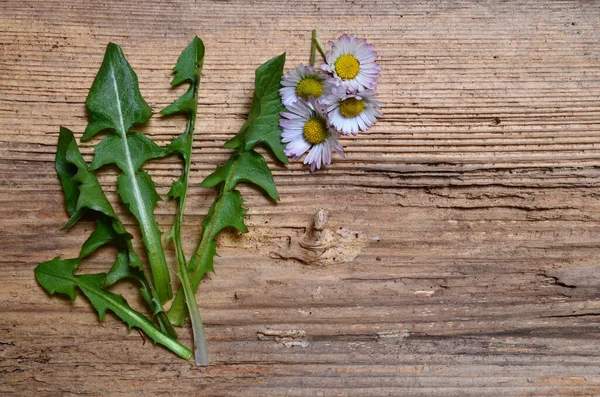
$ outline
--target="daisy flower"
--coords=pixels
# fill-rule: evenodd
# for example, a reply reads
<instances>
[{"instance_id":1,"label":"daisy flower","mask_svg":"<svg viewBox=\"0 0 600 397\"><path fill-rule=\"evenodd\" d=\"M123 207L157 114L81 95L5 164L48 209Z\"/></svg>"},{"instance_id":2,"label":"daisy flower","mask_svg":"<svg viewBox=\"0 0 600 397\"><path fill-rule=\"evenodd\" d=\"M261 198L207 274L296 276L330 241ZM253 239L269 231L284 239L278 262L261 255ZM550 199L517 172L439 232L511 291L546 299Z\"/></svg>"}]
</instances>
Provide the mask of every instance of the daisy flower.
<instances>
[{"instance_id":1,"label":"daisy flower","mask_svg":"<svg viewBox=\"0 0 600 397\"><path fill-rule=\"evenodd\" d=\"M281 81L282 87L279 92L282 99L282 103L287 107L295 103L300 99L306 100L310 97L319 98L324 95L329 95L334 84L332 81L333 79L326 76L314 68L300 64L296 69L287 73Z\"/></svg>"},{"instance_id":2,"label":"daisy flower","mask_svg":"<svg viewBox=\"0 0 600 397\"><path fill-rule=\"evenodd\" d=\"M353 34L350 35L344 34L338 39L337 44L330 42L331 51L326 52L326 64L321 65L321 69L333 74L337 78L341 80L341 84L349 91L354 92L360 91L364 88L371 89L375 89L381 68L375 61L377 56L374 50L374 46L367 43L365 39L358 40Z\"/></svg>"},{"instance_id":3,"label":"daisy flower","mask_svg":"<svg viewBox=\"0 0 600 397\"><path fill-rule=\"evenodd\" d=\"M280 125L283 130L282 137L282 142L286 144L285 153L288 156L296 160L309 150L308 154L304 160L304 164L310 165L311 172L316 169L320 169L322 164L330 164L332 159L332 152L336 151L340 156L344 157L343 149L337 139L339 134L328 125L327 120L326 106L318 102L313 98L309 98L308 102L302 101L298 101L294 104L289 106L287 111L281 113Z\"/></svg>"},{"instance_id":4,"label":"daisy flower","mask_svg":"<svg viewBox=\"0 0 600 397\"><path fill-rule=\"evenodd\" d=\"M365 89L357 93L346 93L336 88L334 93L328 97L328 114L330 124L347 136L349 134L357 135L359 131L366 131L376 123L376 117L381 117L381 102L374 99L377 95L373 90Z\"/></svg>"}]
</instances>

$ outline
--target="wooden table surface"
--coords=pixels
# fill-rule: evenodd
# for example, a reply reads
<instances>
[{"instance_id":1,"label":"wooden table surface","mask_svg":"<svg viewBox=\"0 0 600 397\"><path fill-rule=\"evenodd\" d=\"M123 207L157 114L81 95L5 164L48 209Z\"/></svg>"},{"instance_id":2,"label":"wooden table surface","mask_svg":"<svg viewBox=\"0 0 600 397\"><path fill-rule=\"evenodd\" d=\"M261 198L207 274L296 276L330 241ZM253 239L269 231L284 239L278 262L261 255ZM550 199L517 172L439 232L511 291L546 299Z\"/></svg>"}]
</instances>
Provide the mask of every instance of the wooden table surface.
<instances>
[{"instance_id":1,"label":"wooden table surface","mask_svg":"<svg viewBox=\"0 0 600 397\"><path fill-rule=\"evenodd\" d=\"M159 0L145 3L130 1L0 1L0 28L0 393L27 395L150 395L174 393L211 396L501 396L600 395L600 3L593 1L292 1L272 2ZM32 271L37 264L57 256L74 257L94 224L86 221L69 232L59 231L67 219L53 162L60 124L81 134L87 122L84 102L108 42L120 44L139 77L142 93L156 113L181 93L168 87L177 56L195 34L204 40L206 51L184 241L189 256L200 234L199 224L216 193L198 183L231 153L221 145L238 131L249 111L255 67L286 50L288 70L308 59L311 28L317 28L322 41L333 40L346 31L375 43L383 70L379 89L384 115L372 131L343 140L348 157L313 175L299 163L284 166L267 157L282 199L276 205L257 190L244 186L249 234L222 233L215 274L204 280L197 296L205 322L212 365L202 370L143 340L110 314L102 323L84 298L72 302L47 295L37 284ZM328 249L310 253L300 247L319 208L331 212L328 229L334 239ZM143 131L163 146L184 129L184 119L155 116ZM172 158L147 165L163 197L180 171L180 162ZM82 264L82 272L106 272L114 254L107 249ZM164 232L172 223L173 203L165 200L155 211ZM99 178L116 204L114 170L104 170ZM122 283L115 290L129 297L137 296L134 284ZM127 226L134 229L134 222L121 205L118 209ZM95 141L82 146L86 159L91 161ZM181 331L181 341L190 346L191 332L188 326Z\"/></svg>"}]
</instances>

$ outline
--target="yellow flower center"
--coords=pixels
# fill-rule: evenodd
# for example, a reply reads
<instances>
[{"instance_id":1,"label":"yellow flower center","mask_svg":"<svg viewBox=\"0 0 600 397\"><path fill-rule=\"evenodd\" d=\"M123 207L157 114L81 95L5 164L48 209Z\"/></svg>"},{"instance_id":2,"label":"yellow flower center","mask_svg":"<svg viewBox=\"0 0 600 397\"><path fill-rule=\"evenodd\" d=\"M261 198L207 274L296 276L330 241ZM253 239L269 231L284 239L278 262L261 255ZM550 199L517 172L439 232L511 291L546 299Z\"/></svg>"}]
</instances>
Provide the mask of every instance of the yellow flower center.
<instances>
[{"instance_id":1,"label":"yellow flower center","mask_svg":"<svg viewBox=\"0 0 600 397\"><path fill-rule=\"evenodd\" d=\"M347 98L340 103L340 112L344 117L348 118L352 118L357 116L363 112L365 105L363 100L359 100L355 98Z\"/></svg>"},{"instance_id":2,"label":"yellow flower center","mask_svg":"<svg viewBox=\"0 0 600 397\"><path fill-rule=\"evenodd\" d=\"M346 80L352 79L356 77L360 70L360 64L358 60L354 55L348 54L344 54L337 59L335 63L335 70L337 74L341 79Z\"/></svg>"},{"instance_id":3,"label":"yellow flower center","mask_svg":"<svg viewBox=\"0 0 600 397\"><path fill-rule=\"evenodd\" d=\"M313 145L321 143L325 141L328 136L327 127L324 120L312 117L304 124L303 134L306 140Z\"/></svg>"},{"instance_id":4,"label":"yellow flower center","mask_svg":"<svg viewBox=\"0 0 600 397\"><path fill-rule=\"evenodd\" d=\"M311 77L302 79L296 88L296 94L303 99L307 100L309 96L313 96L315 99L321 96L323 92L323 86L321 82Z\"/></svg>"}]
</instances>

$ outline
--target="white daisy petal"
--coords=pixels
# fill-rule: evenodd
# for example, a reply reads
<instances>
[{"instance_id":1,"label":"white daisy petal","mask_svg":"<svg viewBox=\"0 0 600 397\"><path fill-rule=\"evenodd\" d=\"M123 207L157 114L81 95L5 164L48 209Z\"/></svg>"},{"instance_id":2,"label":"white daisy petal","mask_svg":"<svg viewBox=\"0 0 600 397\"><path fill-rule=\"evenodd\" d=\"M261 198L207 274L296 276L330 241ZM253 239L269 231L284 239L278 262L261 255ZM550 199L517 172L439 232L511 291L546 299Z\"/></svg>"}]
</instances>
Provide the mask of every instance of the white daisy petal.
<instances>
[{"instance_id":1,"label":"white daisy petal","mask_svg":"<svg viewBox=\"0 0 600 397\"><path fill-rule=\"evenodd\" d=\"M326 164L331 164L332 158L332 148L328 139L325 143L326 149L323 153L323 163Z\"/></svg>"},{"instance_id":2,"label":"white daisy petal","mask_svg":"<svg viewBox=\"0 0 600 397\"><path fill-rule=\"evenodd\" d=\"M367 43L365 39L358 39L352 35L343 34L338 40L336 44L330 43L331 51L326 52L326 64L321 66L321 69L333 74L336 78L340 80L345 89L351 92L358 92L364 88L371 89L376 89L381 67L375 63L377 56L373 45ZM340 65L336 63L342 58ZM354 59L354 64L349 60Z\"/></svg>"},{"instance_id":3,"label":"white daisy petal","mask_svg":"<svg viewBox=\"0 0 600 397\"><path fill-rule=\"evenodd\" d=\"M316 160L318 149L318 147L314 146L316 147L312 147L308 154L305 158L303 162L305 164L310 164L308 165L316 164Z\"/></svg>"},{"instance_id":4,"label":"white daisy petal","mask_svg":"<svg viewBox=\"0 0 600 397\"><path fill-rule=\"evenodd\" d=\"M297 140L295 141L290 143L290 145L293 145L293 149L298 156L303 154L310 149L311 145L307 142L304 140Z\"/></svg>"},{"instance_id":5,"label":"white daisy petal","mask_svg":"<svg viewBox=\"0 0 600 397\"><path fill-rule=\"evenodd\" d=\"M307 152L303 163L309 165L311 171L318 169L323 165L331 163L333 150L343 155L343 150L337 139L339 134L327 123L327 106L311 97L307 102L301 99L288 107L288 111L281 113L280 126L283 130L281 136L282 141L285 145L284 153L295 161Z\"/></svg>"},{"instance_id":6,"label":"white daisy petal","mask_svg":"<svg viewBox=\"0 0 600 397\"><path fill-rule=\"evenodd\" d=\"M334 85L333 79L314 68L315 67L307 66L301 64L294 70L287 73L282 79L281 83L283 87L279 91L283 104L289 109L301 99L307 100L309 96L318 98L324 95L328 95Z\"/></svg>"},{"instance_id":7,"label":"white daisy petal","mask_svg":"<svg viewBox=\"0 0 600 397\"><path fill-rule=\"evenodd\" d=\"M358 93L347 93L340 96L339 92L335 92L326 100L329 105L328 113L331 125L337 130L346 135L350 134L357 135L359 131L366 131L374 125L377 117L381 115L381 102L374 99L376 95L372 90L364 89Z\"/></svg>"}]
</instances>

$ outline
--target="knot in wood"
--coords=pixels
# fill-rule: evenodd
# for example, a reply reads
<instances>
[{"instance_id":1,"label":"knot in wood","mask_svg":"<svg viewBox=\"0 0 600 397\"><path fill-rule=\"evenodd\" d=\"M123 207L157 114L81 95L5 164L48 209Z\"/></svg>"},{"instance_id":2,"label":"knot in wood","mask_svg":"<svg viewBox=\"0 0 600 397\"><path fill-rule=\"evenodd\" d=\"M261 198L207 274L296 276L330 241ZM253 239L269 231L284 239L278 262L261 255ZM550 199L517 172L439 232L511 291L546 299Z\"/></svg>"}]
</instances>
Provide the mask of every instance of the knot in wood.
<instances>
[{"instance_id":1,"label":"knot in wood","mask_svg":"<svg viewBox=\"0 0 600 397\"><path fill-rule=\"evenodd\" d=\"M325 229L329 220L330 214L328 210L320 208L315 214L314 217L314 222L313 229L317 231L321 231Z\"/></svg>"}]
</instances>

